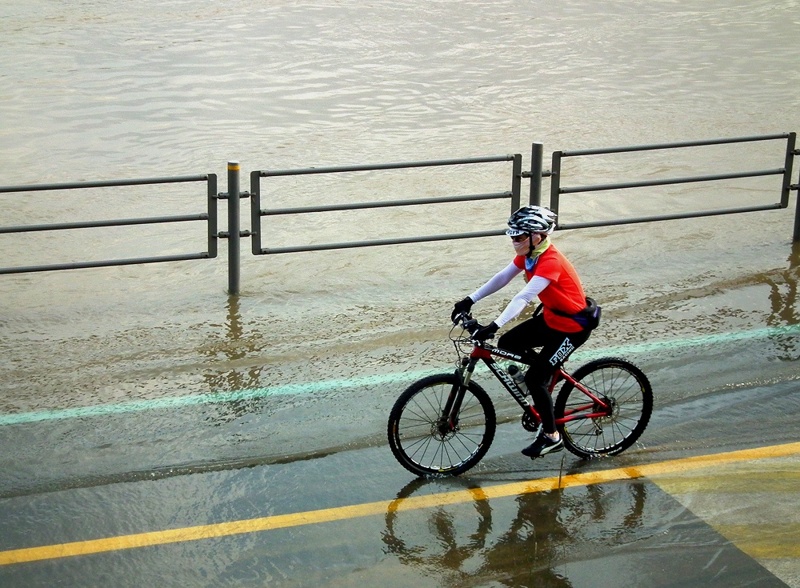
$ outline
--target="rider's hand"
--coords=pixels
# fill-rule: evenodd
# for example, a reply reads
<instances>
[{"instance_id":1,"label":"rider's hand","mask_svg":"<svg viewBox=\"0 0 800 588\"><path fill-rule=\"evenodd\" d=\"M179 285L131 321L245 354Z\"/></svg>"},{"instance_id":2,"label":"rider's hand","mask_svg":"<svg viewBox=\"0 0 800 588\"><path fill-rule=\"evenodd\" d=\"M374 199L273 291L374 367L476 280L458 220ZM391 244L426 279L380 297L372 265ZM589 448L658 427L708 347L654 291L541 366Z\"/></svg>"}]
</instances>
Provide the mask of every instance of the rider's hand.
<instances>
[{"instance_id":1,"label":"rider's hand","mask_svg":"<svg viewBox=\"0 0 800 588\"><path fill-rule=\"evenodd\" d=\"M462 300L454 304L454 308L451 314L451 321L456 324L458 316L464 313L468 313L474 304L474 301L468 296Z\"/></svg>"},{"instance_id":2,"label":"rider's hand","mask_svg":"<svg viewBox=\"0 0 800 588\"><path fill-rule=\"evenodd\" d=\"M479 341L484 341L490 339L494 337L499 328L495 322L491 322L488 326L482 326L478 325L478 327L472 334L472 339Z\"/></svg>"}]
</instances>

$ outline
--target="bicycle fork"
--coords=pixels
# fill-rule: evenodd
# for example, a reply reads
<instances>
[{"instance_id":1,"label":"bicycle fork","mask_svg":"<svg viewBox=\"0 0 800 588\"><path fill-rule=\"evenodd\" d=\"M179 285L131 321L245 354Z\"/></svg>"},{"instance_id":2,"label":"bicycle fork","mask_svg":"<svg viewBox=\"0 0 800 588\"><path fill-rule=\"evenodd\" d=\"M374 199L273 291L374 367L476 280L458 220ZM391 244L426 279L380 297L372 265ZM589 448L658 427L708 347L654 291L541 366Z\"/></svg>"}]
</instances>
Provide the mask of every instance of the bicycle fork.
<instances>
[{"instance_id":1,"label":"bicycle fork","mask_svg":"<svg viewBox=\"0 0 800 588\"><path fill-rule=\"evenodd\" d=\"M456 382L452 387L444 406L442 412L438 425L439 431L443 436L458 429L458 420L466 390L471 380L478 359L465 357L461 359L461 365L453 372L456 378Z\"/></svg>"}]
</instances>

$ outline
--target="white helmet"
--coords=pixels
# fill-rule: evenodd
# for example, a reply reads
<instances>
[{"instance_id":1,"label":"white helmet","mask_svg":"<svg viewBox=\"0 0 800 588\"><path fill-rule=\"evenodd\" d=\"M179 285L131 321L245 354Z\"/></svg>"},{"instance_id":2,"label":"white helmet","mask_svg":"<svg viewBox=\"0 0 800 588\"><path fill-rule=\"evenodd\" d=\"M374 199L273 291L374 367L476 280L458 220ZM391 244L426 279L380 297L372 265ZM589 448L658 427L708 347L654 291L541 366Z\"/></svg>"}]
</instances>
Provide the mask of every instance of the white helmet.
<instances>
[{"instance_id":1,"label":"white helmet","mask_svg":"<svg viewBox=\"0 0 800 588\"><path fill-rule=\"evenodd\" d=\"M556 226L556 219L557 215L548 208L539 206L525 206L520 208L511 215L508 221L509 228L506 232L507 235L514 236L525 234L537 233L548 235L554 231Z\"/></svg>"}]
</instances>

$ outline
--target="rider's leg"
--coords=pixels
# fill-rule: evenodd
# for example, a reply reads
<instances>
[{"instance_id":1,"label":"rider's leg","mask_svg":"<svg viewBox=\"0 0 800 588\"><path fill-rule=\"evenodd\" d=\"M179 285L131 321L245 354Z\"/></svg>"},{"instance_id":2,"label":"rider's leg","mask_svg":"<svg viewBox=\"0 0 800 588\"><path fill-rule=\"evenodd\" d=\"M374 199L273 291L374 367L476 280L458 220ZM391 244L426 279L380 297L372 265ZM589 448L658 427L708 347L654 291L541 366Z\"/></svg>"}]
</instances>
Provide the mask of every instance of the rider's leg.
<instances>
[{"instance_id":1,"label":"rider's leg","mask_svg":"<svg viewBox=\"0 0 800 588\"><path fill-rule=\"evenodd\" d=\"M525 382L533 399L535 407L542 420L542 428L544 433L554 436L557 432L555 422L553 401L548 389L552 376L555 371L556 367L549 364L542 353L539 353L532 364L525 377Z\"/></svg>"},{"instance_id":2,"label":"rider's leg","mask_svg":"<svg viewBox=\"0 0 800 588\"><path fill-rule=\"evenodd\" d=\"M533 398L537 410L542 418L543 428L545 433L555 436L556 430L552 398L548 388L553 375L574 350L584 343L590 335L590 331L586 330L575 333L566 333L552 329L544 325L541 335L542 347L526 376L526 383Z\"/></svg>"},{"instance_id":3,"label":"rider's leg","mask_svg":"<svg viewBox=\"0 0 800 588\"><path fill-rule=\"evenodd\" d=\"M534 359L536 355L532 348L539 347L544 344L540 339L545 327L542 315L537 315L517 325L502 335L498 340L498 347L521 355L525 358L527 363L531 363Z\"/></svg>"},{"instance_id":4,"label":"rider's leg","mask_svg":"<svg viewBox=\"0 0 800 588\"><path fill-rule=\"evenodd\" d=\"M531 366L525 376L525 380L533 399L537 411L544 421L544 431L549 432L555 432L552 401L547 392L547 385L554 369L548 369L548 364L542 361L542 355L535 352L533 348L541 347L546 348L552 337L553 330L547 327L541 313L516 326L501 336L498 341L498 347L520 354Z\"/></svg>"},{"instance_id":5,"label":"rider's leg","mask_svg":"<svg viewBox=\"0 0 800 588\"><path fill-rule=\"evenodd\" d=\"M542 434L529 446L521 452L532 459L563 448L563 443L557 430L555 422L553 400L549 390L549 385L555 372L572 352L587 340L590 332L584 331L577 333L565 333L553 330L545 326L541 336L543 341L542 348L526 375L525 380L535 404L536 409L542 420Z\"/></svg>"}]
</instances>

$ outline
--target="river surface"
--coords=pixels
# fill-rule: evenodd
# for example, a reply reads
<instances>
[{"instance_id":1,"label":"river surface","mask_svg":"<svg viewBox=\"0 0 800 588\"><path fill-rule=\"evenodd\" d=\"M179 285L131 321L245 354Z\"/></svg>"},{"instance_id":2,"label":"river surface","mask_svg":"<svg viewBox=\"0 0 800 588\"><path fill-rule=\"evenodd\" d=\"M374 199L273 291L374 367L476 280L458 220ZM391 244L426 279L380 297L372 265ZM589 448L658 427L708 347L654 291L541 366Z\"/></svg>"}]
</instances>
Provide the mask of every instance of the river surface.
<instances>
[{"instance_id":1,"label":"river surface","mask_svg":"<svg viewBox=\"0 0 800 588\"><path fill-rule=\"evenodd\" d=\"M217 173L223 191L227 161L240 161L245 190L249 171L521 153L528 165L532 142L544 144L546 169L551 151L784 133L800 130L799 1L671 1L450 1L190 2L178 0L64 2L0 2L0 185ZM446 337L450 307L511 259L507 237L254 258L243 240L242 296L228 298L225 242L217 260L0 276L0 411L8 428L20 414L60 423L43 431L25 429L31 443L23 454L5 454L6 492L15 493L69 474L96 476L224 460L279 459L342 446L381 443L387 409L408 380L422 370L449 369L454 357ZM636 355L667 404L723 387L795 378L799 354L797 286L800 252L791 246L795 195L788 210L556 233L555 240L580 271L587 291L604 305L605 324L585 347L588 355L610 350ZM507 201L270 219L264 245L274 246L502 228L509 211ZM264 181L264 208L508 190L509 167L489 166L476 170L404 171ZM200 185L3 194L3 226L205 211L205 194ZM0 236L0 256L6 266L200 251L206 247L203 223L194 228L166 226ZM564 173L574 185L782 168L784 141L568 161ZM778 202L780 178L766 178L562 197L564 222ZM176 441L166 415L100 426L57 411L103 406L126 413L134 403L242 391L268 391L194 413L181 428L186 442L176 454L159 452L158 440ZM476 306L479 318L489 322L503 307L511 292ZM52 450L53 468L37 467L36 455ZM711 351L709 363L693 364L698 346Z\"/></svg>"}]
</instances>

